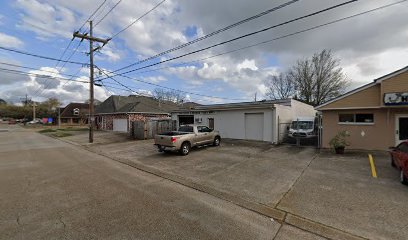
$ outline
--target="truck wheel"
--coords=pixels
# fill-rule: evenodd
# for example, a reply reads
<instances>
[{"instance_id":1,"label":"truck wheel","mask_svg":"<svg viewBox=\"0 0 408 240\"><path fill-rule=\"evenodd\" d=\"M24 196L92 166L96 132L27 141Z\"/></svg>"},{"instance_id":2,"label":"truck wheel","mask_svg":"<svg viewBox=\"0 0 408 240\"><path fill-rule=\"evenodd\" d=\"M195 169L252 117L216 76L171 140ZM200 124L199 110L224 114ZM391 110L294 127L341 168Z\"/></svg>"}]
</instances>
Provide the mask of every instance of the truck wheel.
<instances>
[{"instance_id":1,"label":"truck wheel","mask_svg":"<svg viewBox=\"0 0 408 240\"><path fill-rule=\"evenodd\" d=\"M402 184L407 185L408 185L408 179L405 175L402 169L400 171L400 180Z\"/></svg>"},{"instance_id":2,"label":"truck wheel","mask_svg":"<svg viewBox=\"0 0 408 240\"><path fill-rule=\"evenodd\" d=\"M219 146L220 145L220 141L221 141L220 137L217 137L214 139L213 146Z\"/></svg>"},{"instance_id":3,"label":"truck wheel","mask_svg":"<svg viewBox=\"0 0 408 240\"><path fill-rule=\"evenodd\" d=\"M190 144L188 142L184 142L181 146L180 152L182 156L183 155L184 156L189 154L190 148Z\"/></svg>"}]
</instances>

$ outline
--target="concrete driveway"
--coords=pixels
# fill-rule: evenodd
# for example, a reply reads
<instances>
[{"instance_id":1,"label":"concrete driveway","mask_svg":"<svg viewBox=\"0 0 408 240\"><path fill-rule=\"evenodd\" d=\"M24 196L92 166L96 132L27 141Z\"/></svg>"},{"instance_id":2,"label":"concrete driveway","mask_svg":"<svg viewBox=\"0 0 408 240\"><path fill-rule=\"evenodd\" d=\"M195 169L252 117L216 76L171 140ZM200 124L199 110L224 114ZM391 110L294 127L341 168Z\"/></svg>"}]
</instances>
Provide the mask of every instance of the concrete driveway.
<instances>
[{"instance_id":1,"label":"concrete driveway","mask_svg":"<svg viewBox=\"0 0 408 240\"><path fill-rule=\"evenodd\" d=\"M398 183L398 172L390 167L388 154L381 152L373 152L379 178L372 178L366 152L347 151L343 156L335 155L328 151L318 152L312 148L299 148L288 146L275 147L269 144L243 141L224 141L221 147L209 147L197 149L185 157L174 154L157 153L151 140L99 144L87 146L89 150L99 153L121 162L210 194L297 227L331 239L408 239L408 223L406 219L408 212L406 205L408 201L408 188ZM283 231L291 227L284 225Z\"/></svg>"},{"instance_id":2,"label":"concrete driveway","mask_svg":"<svg viewBox=\"0 0 408 240\"><path fill-rule=\"evenodd\" d=\"M0 239L157 239L271 239L276 236L282 225L277 222L273 222L268 218L213 196L138 170L73 145L13 126L0 126L0 163ZM285 227L285 231L279 234L279 238L296 235L299 230Z\"/></svg>"},{"instance_id":3,"label":"concrete driveway","mask_svg":"<svg viewBox=\"0 0 408 240\"><path fill-rule=\"evenodd\" d=\"M222 147L205 147L194 149L186 158L176 153L158 153L154 147L152 141L143 141L93 146L92 150L104 153L112 157L136 162L172 174L186 178L197 183L212 187L224 192L239 196L245 199L262 203L269 206L274 207L293 184L305 168L309 164L316 154L314 149L308 148L274 147L269 144L231 140L223 142Z\"/></svg>"}]
</instances>

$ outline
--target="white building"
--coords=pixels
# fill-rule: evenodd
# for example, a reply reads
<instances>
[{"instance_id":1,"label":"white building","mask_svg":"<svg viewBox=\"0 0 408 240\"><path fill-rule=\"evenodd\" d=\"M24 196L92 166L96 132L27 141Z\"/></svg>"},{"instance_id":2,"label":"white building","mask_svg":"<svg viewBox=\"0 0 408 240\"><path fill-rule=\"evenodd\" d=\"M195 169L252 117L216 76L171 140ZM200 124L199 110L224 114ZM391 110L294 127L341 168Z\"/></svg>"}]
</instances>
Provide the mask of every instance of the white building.
<instances>
[{"instance_id":1,"label":"white building","mask_svg":"<svg viewBox=\"0 0 408 240\"><path fill-rule=\"evenodd\" d=\"M312 106L292 99L286 99L282 100L234 103L196 106L188 110L180 110L172 112L172 119L177 121L178 125L189 124L200 124L208 126L219 131L223 138L255 140L277 143L281 140L283 133L290 122L295 118L300 116L305 117L314 117L316 112Z\"/></svg>"}]
</instances>

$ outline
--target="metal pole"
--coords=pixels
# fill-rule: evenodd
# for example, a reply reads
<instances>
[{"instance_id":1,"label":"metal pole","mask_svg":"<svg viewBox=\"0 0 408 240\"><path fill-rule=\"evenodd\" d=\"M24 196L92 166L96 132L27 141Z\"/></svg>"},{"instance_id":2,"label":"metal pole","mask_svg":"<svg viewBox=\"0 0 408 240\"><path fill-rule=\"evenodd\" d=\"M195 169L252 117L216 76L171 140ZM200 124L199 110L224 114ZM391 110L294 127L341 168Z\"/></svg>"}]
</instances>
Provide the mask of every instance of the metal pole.
<instances>
[{"instance_id":1,"label":"metal pole","mask_svg":"<svg viewBox=\"0 0 408 240\"><path fill-rule=\"evenodd\" d=\"M92 21L90 21L90 37L89 41L90 45L90 92L89 113L89 143L93 143L93 136L94 118L94 73L93 54L94 51L93 46L93 39L92 41L93 34L93 30Z\"/></svg>"}]
</instances>

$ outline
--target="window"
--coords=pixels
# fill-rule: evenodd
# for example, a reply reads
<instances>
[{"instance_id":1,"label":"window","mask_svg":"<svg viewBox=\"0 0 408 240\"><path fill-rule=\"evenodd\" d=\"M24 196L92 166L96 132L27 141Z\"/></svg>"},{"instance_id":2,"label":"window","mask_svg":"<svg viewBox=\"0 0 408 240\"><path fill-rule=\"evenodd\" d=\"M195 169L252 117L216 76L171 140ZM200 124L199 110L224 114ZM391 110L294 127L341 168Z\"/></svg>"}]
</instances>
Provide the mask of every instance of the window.
<instances>
[{"instance_id":1,"label":"window","mask_svg":"<svg viewBox=\"0 0 408 240\"><path fill-rule=\"evenodd\" d=\"M198 132L202 132L203 133L207 132L211 132L211 129L205 126L198 126L197 128Z\"/></svg>"},{"instance_id":2,"label":"window","mask_svg":"<svg viewBox=\"0 0 408 240\"><path fill-rule=\"evenodd\" d=\"M352 123L361 124L370 124L374 123L374 114L339 114L339 123L349 123L354 124Z\"/></svg>"},{"instance_id":3,"label":"window","mask_svg":"<svg viewBox=\"0 0 408 240\"><path fill-rule=\"evenodd\" d=\"M193 129L193 127L191 126L181 126L178 131L181 132L194 132Z\"/></svg>"},{"instance_id":4,"label":"window","mask_svg":"<svg viewBox=\"0 0 408 240\"><path fill-rule=\"evenodd\" d=\"M372 123L374 122L374 118L373 114L356 114L355 116L357 124L358 123Z\"/></svg>"},{"instance_id":5,"label":"window","mask_svg":"<svg viewBox=\"0 0 408 240\"><path fill-rule=\"evenodd\" d=\"M304 130L313 129L314 125L314 122L310 121L293 121L292 124L291 128L294 129L299 129L297 128Z\"/></svg>"},{"instance_id":6,"label":"window","mask_svg":"<svg viewBox=\"0 0 408 240\"><path fill-rule=\"evenodd\" d=\"M354 114L339 114L339 122L343 123L350 122L354 122Z\"/></svg>"},{"instance_id":7,"label":"window","mask_svg":"<svg viewBox=\"0 0 408 240\"><path fill-rule=\"evenodd\" d=\"M73 115L79 115L79 110L80 109L77 108L73 109Z\"/></svg>"}]
</instances>

